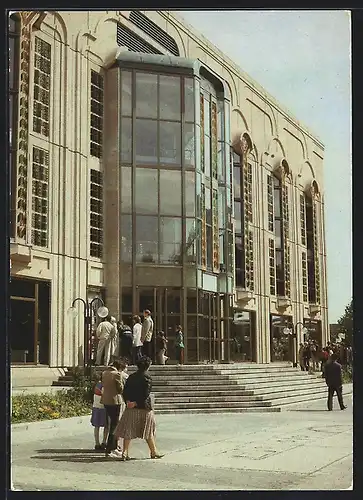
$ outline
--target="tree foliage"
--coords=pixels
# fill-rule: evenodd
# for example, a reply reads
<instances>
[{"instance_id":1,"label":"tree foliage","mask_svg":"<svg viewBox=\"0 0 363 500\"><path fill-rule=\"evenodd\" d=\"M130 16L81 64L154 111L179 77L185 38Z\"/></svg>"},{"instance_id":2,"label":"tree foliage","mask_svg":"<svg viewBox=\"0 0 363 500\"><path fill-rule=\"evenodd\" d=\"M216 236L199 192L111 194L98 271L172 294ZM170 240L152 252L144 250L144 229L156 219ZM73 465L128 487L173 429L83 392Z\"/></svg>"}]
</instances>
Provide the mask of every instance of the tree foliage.
<instances>
[{"instance_id":1,"label":"tree foliage","mask_svg":"<svg viewBox=\"0 0 363 500\"><path fill-rule=\"evenodd\" d=\"M353 333L353 300L351 300L351 302L346 306L344 314L341 317L338 321L338 323L341 328L341 332L346 334L345 335L345 342L350 344L352 343Z\"/></svg>"}]
</instances>

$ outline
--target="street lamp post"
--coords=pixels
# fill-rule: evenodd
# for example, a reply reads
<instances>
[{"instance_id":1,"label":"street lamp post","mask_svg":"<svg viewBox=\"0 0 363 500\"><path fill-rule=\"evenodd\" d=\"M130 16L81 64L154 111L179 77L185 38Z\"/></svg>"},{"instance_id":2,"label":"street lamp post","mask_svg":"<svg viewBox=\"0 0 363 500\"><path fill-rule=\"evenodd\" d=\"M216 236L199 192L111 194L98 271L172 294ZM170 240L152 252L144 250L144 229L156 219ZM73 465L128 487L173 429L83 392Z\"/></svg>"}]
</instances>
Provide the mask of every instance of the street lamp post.
<instances>
[{"instance_id":1,"label":"street lamp post","mask_svg":"<svg viewBox=\"0 0 363 500\"><path fill-rule=\"evenodd\" d=\"M79 297L73 300L72 305L67 312L74 318L78 315L78 311L75 306L78 301L83 304L84 328L84 350L83 363L85 371L90 371L91 363L92 348L91 343L91 336L92 314L93 306L97 301L101 304L97 311L97 315L102 318L106 317L109 312L102 299L98 297L96 297L89 302Z\"/></svg>"}]
</instances>

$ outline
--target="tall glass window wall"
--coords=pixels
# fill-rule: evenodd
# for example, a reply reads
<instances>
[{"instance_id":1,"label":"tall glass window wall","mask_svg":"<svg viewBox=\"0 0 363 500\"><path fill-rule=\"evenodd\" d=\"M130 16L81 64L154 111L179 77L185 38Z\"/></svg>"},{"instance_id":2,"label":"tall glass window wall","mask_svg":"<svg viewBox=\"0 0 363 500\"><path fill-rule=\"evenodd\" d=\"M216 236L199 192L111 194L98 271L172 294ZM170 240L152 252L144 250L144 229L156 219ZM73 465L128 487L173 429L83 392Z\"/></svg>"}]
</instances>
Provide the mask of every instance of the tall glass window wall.
<instances>
[{"instance_id":1,"label":"tall glass window wall","mask_svg":"<svg viewBox=\"0 0 363 500\"><path fill-rule=\"evenodd\" d=\"M165 265L181 265L184 258L189 262L196 262L195 187L195 141L194 80L187 76L164 75L140 71L122 70L121 75L121 186L121 258L122 262L132 262L132 249L134 249L136 263L149 263Z\"/></svg>"},{"instance_id":2,"label":"tall glass window wall","mask_svg":"<svg viewBox=\"0 0 363 500\"><path fill-rule=\"evenodd\" d=\"M120 149L121 179L120 205L121 209L121 247L120 256L122 265L132 264L134 270L144 264L169 267L165 285L151 286L143 283L142 274L134 271L131 284L121 284L121 318L130 324L132 314L140 314L144 308L150 309L155 323L155 331L163 329L168 337L168 355L173 361L174 351L175 325L182 324L186 347L185 356L187 362L229 359L229 326L232 322L232 310L231 287L220 287L221 293L202 290L202 284L198 282L198 288L177 287L172 276L184 276L179 270L194 267L197 275L197 266L216 274L228 272L232 276L231 259L226 256L233 255L231 175L225 138L230 134L222 85L212 84L203 78L194 78L186 74L163 74L135 69L121 69L121 145Z\"/></svg>"}]
</instances>

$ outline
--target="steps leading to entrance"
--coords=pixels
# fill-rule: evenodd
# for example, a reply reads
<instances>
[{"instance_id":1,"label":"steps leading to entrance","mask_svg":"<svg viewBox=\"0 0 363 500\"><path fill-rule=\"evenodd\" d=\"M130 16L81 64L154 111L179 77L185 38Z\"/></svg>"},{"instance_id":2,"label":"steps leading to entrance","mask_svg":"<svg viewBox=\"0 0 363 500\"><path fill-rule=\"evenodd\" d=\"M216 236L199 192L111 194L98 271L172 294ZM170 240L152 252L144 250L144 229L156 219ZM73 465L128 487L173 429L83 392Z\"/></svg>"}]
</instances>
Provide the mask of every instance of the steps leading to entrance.
<instances>
[{"instance_id":1,"label":"steps leading to entrance","mask_svg":"<svg viewBox=\"0 0 363 500\"><path fill-rule=\"evenodd\" d=\"M159 413L167 414L174 413L210 413L264 411L281 411L281 408L297 403L325 398L327 393L325 381L317 374L312 375L297 368L292 368L291 364L283 363L264 365L242 363L233 365L217 364L176 366L178 365L151 366L150 373L153 379L153 391L155 398L155 410ZM66 373L53 385L64 387L70 386L72 382L72 377L70 373ZM107 367L96 367L95 372L100 373ZM136 367L129 367L130 374L135 371Z\"/></svg>"}]
</instances>

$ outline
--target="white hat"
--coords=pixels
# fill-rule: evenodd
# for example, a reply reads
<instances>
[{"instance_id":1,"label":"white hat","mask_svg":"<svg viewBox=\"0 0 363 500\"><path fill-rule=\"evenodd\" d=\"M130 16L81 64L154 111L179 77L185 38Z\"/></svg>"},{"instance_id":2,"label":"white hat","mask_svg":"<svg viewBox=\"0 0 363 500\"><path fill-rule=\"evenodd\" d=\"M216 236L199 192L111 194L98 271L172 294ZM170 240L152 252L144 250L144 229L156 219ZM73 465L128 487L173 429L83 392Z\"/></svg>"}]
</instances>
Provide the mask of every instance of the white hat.
<instances>
[{"instance_id":1,"label":"white hat","mask_svg":"<svg viewBox=\"0 0 363 500\"><path fill-rule=\"evenodd\" d=\"M113 322L116 322L116 318L112 316L111 315L111 320L109 321Z\"/></svg>"}]
</instances>

